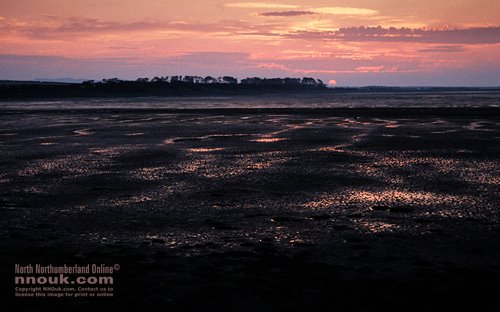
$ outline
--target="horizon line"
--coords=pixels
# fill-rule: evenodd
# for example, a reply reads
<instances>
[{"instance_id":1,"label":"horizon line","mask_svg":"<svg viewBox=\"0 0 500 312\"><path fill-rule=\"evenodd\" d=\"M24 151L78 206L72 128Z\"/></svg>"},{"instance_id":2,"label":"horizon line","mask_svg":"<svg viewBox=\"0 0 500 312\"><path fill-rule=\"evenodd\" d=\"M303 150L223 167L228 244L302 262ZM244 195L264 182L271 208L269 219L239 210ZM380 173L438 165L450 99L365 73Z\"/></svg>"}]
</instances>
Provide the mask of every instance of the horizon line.
<instances>
[{"instance_id":1,"label":"horizon line","mask_svg":"<svg viewBox=\"0 0 500 312\"><path fill-rule=\"evenodd\" d=\"M500 89L500 85L482 85L478 86L468 85L378 85L374 84L364 85L339 85L341 84L333 85L325 84L325 86L332 89L339 88L487 88ZM37 82L56 83L73 84L77 84L81 83L85 81L91 81L100 82L105 79L112 79L117 77L109 78L102 78L101 80L76 78L64 77L66 78L36 78L27 80L11 79L0 78L0 82ZM126 79L116 78L123 81L135 81L141 78L148 78L146 77L139 77L135 79ZM281 77L258 77L256 78L269 79L284 79ZM171 75L174 76L196 76L194 75ZM299 78L297 77L285 77L288 78ZM248 78L255 78L253 77L245 77Z\"/></svg>"}]
</instances>

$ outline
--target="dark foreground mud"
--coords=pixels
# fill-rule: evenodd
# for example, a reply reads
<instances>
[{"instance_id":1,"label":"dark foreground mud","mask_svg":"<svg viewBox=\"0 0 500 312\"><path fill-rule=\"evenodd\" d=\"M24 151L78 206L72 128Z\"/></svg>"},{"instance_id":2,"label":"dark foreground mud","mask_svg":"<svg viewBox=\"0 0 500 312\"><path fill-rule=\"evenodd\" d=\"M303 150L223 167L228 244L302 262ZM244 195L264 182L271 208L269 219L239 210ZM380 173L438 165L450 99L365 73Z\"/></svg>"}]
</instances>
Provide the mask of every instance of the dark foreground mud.
<instances>
[{"instance_id":1,"label":"dark foreground mud","mask_svg":"<svg viewBox=\"0 0 500 312\"><path fill-rule=\"evenodd\" d=\"M54 309L89 310L93 307L173 311L269 311L278 309L295 310L364 311L375 309L433 310L463 307L484 311L500 309L498 294L500 279L500 216L498 211L500 175L500 118L498 109L449 109L386 109L296 110L119 110L3 111L0 115L0 259L2 304L10 310L35 311ZM14 298L14 264L20 264L121 264L114 276L114 298L46 299Z\"/></svg>"}]
</instances>

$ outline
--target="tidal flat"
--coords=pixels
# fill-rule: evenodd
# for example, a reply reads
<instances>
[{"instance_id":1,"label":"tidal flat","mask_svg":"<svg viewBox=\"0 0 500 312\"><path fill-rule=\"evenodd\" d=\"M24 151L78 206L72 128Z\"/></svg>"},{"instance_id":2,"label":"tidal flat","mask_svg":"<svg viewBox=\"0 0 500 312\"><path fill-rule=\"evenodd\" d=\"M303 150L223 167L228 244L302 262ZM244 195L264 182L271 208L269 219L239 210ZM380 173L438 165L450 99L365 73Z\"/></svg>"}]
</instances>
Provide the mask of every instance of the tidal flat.
<instances>
[{"instance_id":1,"label":"tidal flat","mask_svg":"<svg viewBox=\"0 0 500 312\"><path fill-rule=\"evenodd\" d=\"M499 107L446 108L337 108L319 109L288 108L158 109L100 108L86 109L2 109L0 117L0 275L8 277L0 289L5 294L13 293L14 264L119 264L112 298L60 300L9 298L5 304L37 311L65 306L82 312L89 304L105 308L118 307L173 310L255 311L319 309L325 305L336 311L377 309L417 309L463 307L487 310L499 309L497 294L500 277L500 111Z\"/></svg>"}]
</instances>

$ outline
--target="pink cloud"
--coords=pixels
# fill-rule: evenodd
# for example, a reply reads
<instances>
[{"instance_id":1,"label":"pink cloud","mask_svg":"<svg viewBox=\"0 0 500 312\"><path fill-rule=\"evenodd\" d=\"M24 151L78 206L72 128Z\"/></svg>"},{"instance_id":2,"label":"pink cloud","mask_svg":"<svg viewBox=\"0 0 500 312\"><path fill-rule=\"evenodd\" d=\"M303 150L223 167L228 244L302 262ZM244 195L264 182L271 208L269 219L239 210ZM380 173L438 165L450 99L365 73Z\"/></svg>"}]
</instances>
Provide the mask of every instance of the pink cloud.
<instances>
[{"instance_id":1,"label":"pink cloud","mask_svg":"<svg viewBox=\"0 0 500 312\"><path fill-rule=\"evenodd\" d=\"M500 27L477 28L459 29L444 29L438 30L399 28L365 27L355 27L351 28L343 28L336 31L301 31L287 34L287 37L296 39L317 40L331 40L357 42L404 42L427 43L458 44L495 44L500 43Z\"/></svg>"},{"instance_id":2,"label":"pink cloud","mask_svg":"<svg viewBox=\"0 0 500 312\"><path fill-rule=\"evenodd\" d=\"M440 45L438 46L433 46L425 48L420 49L416 52L431 53L452 53L463 52L467 49L463 46L457 45Z\"/></svg>"},{"instance_id":3,"label":"pink cloud","mask_svg":"<svg viewBox=\"0 0 500 312\"><path fill-rule=\"evenodd\" d=\"M123 34L144 33L151 34L157 32L187 32L214 33L218 32L237 33L241 31L255 31L267 32L269 28L266 23L259 25L252 25L242 21L236 20L225 20L209 23L190 23L181 21L159 22L118 22L87 18L64 18L53 16L44 16L44 19L32 21L22 21L8 20L0 25L0 32L6 34L15 34L32 39L43 40L71 40L81 37L90 37L103 34Z\"/></svg>"},{"instance_id":4,"label":"pink cloud","mask_svg":"<svg viewBox=\"0 0 500 312\"><path fill-rule=\"evenodd\" d=\"M272 17L292 17L301 16L317 14L315 12L307 11L275 11L273 12L268 12L260 13L259 16Z\"/></svg>"}]
</instances>

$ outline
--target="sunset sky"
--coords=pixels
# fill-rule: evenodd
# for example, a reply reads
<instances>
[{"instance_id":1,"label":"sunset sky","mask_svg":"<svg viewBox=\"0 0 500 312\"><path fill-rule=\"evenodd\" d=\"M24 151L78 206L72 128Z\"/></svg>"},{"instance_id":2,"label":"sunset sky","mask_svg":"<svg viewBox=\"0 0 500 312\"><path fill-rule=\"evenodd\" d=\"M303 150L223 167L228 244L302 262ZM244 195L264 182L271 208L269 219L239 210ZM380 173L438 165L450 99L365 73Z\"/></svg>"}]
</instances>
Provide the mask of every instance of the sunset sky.
<instances>
[{"instance_id":1,"label":"sunset sky","mask_svg":"<svg viewBox=\"0 0 500 312\"><path fill-rule=\"evenodd\" d=\"M58 78L99 79L111 77L126 79L171 75L230 75L240 78L253 76L268 77L297 77L310 76L344 86L379 85L500 86L500 0L309 0L263 1L193 0L189 1L149 0L0 0L0 79L26 80L40 78Z\"/></svg>"}]
</instances>

